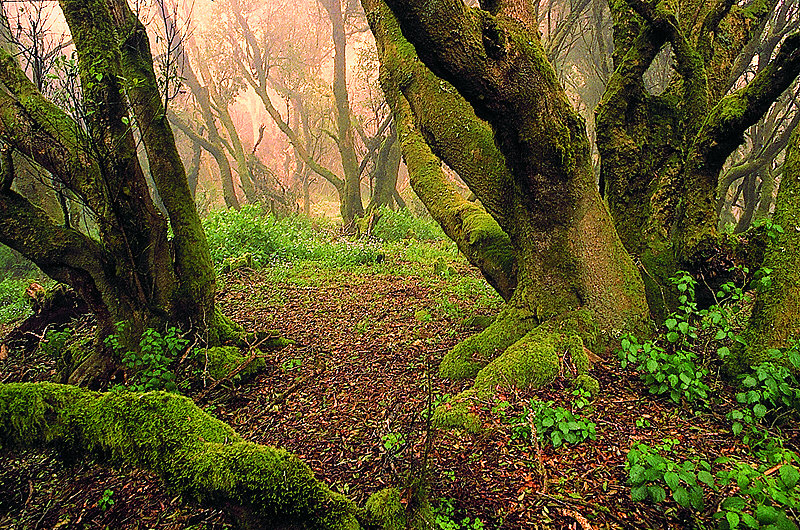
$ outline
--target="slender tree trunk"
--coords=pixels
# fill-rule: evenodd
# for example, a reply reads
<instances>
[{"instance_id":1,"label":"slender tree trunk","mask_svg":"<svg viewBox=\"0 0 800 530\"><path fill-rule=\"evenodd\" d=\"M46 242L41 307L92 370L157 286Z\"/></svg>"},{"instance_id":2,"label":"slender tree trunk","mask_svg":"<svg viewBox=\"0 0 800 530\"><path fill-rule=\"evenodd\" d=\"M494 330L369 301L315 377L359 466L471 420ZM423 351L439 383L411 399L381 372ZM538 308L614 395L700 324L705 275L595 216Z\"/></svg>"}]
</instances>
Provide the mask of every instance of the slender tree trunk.
<instances>
[{"instance_id":1,"label":"slender tree trunk","mask_svg":"<svg viewBox=\"0 0 800 530\"><path fill-rule=\"evenodd\" d=\"M795 340L800 339L800 127L795 129L789 144L775 206L773 222L783 230L769 243L764 260L764 267L771 269L770 283L758 292L746 336L747 350L733 360L732 367L736 369L756 364L768 358L768 350L774 348L785 348L792 345Z\"/></svg>"}]
</instances>

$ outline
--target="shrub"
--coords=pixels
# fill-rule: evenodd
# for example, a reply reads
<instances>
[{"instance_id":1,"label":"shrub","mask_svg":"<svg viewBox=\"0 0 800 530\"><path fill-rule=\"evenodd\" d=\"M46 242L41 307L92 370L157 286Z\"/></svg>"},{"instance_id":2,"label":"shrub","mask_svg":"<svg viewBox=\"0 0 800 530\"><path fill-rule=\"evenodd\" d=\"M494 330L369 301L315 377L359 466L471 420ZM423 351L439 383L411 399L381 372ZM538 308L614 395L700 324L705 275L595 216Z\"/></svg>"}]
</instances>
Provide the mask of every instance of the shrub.
<instances>
[{"instance_id":1,"label":"shrub","mask_svg":"<svg viewBox=\"0 0 800 530\"><path fill-rule=\"evenodd\" d=\"M565 443L577 444L589 439L596 440L596 424L573 412L563 407L553 407L554 401L543 402L535 400L530 400L530 407L526 406L521 414L513 420L512 437L532 441L534 429L539 442L548 441L556 448ZM575 403L585 403L580 398Z\"/></svg>"},{"instance_id":2,"label":"shrub","mask_svg":"<svg viewBox=\"0 0 800 530\"><path fill-rule=\"evenodd\" d=\"M312 261L335 267L344 267L376 262L382 250L375 241L350 241L342 237L332 237L330 232L318 229L307 217L293 216L279 220L261 211L259 207L247 204L239 210L220 210L210 213L203 222L208 239L213 261L220 271L225 261L238 258L246 254L250 255L253 267L263 267L275 261Z\"/></svg>"},{"instance_id":3,"label":"shrub","mask_svg":"<svg viewBox=\"0 0 800 530\"><path fill-rule=\"evenodd\" d=\"M380 217L373 231L374 236L385 241L394 242L409 238L425 241L438 241L445 240L446 236L439 225L433 219L415 216L410 210L405 208L395 211L382 206L379 210Z\"/></svg>"}]
</instances>

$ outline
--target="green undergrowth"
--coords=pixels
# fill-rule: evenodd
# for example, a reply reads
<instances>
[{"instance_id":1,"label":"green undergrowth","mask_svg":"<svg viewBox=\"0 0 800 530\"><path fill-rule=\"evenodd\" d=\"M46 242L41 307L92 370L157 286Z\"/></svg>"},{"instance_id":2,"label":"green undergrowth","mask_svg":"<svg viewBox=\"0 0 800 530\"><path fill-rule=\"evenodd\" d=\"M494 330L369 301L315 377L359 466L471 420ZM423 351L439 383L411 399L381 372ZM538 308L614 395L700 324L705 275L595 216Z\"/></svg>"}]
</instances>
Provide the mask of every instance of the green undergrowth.
<instances>
[{"instance_id":1,"label":"green undergrowth","mask_svg":"<svg viewBox=\"0 0 800 530\"><path fill-rule=\"evenodd\" d=\"M254 205L245 205L239 210L218 210L210 213L203 221L214 263L218 270L225 270L225 264L260 268L280 263L314 262L326 267L347 268L384 263L388 254L402 261L430 262L444 254L455 255L452 245L434 222L414 216L406 210L396 211L382 209L377 223L370 237L357 239L341 234L339 230L324 219L312 219L299 215L277 219Z\"/></svg>"},{"instance_id":2,"label":"green undergrowth","mask_svg":"<svg viewBox=\"0 0 800 530\"><path fill-rule=\"evenodd\" d=\"M741 334L747 322L748 297L745 287L756 290L770 284L769 269L750 274L746 269L741 271L742 283L726 283L714 294L717 302L707 309L699 309L695 301L696 281L687 273L680 272L673 280L679 294L679 309L667 319L660 335L651 341L640 342L633 336L624 337L618 356L623 368L634 367L650 394L661 397L672 406L699 414L714 413L725 420L732 436L740 438L748 454L734 458L726 456L711 460L682 448L678 439L669 437L658 443L636 442L629 450L626 467L632 500L660 505L671 500L687 512L696 525L701 528L708 506L719 506L713 513L716 527L723 529L797 529L796 521L800 515L800 458L784 431L793 429L800 420L800 354L797 344L785 350L771 350L766 361L742 371L728 381L716 375L726 373L727 360L746 346ZM721 394L729 391L729 385L733 385L733 407L724 404ZM727 407L727 413L717 413L720 406Z\"/></svg>"}]
</instances>

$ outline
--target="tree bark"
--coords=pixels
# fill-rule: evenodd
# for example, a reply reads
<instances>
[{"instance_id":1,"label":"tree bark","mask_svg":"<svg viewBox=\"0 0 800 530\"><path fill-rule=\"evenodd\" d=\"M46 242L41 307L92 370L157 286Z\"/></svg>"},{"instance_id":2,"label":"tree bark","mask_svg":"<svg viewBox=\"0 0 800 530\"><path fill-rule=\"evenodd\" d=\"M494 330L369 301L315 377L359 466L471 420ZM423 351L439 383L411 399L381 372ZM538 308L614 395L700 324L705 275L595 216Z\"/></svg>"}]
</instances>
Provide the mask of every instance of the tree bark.
<instances>
[{"instance_id":1,"label":"tree bark","mask_svg":"<svg viewBox=\"0 0 800 530\"><path fill-rule=\"evenodd\" d=\"M544 54L527 2L493 2L484 10L468 7L460 0L437 2L386 0L406 38L414 47L420 59L436 75L451 84L489 126L493 143L504 158L505 171L498 171L479 184L464 180L509 237L517 266L517 286L495 324L449 351L439 369L442 376L476 377L475 392L487 391L495 384L539 385L553 378L558 371L561 345L576 357L584 383L587 364L583 347L603 348L602 334L641 327L648 317L644 291L633 262L625 251L596 189L584 123L568 100ZM372 26L390 21L378 0L362 1ZM398 76L397 83L405 95L416 80L406 73ZM429 131L428 143L439 146L437 135ZM439 108L434 98L426 99L425 108ZM473 161L489 150L472 149ZM395 35L397 47L407 46ZM441 119L445 127L453 122Z\"/></svg>"},{"instance_id":2,"label":"tree bark","mask_svg":"<svg viewBox=\"0 0 800 530\"><path fill-rule=\"evenodd\" d=\"M734 359L733 368L747 368L769 358L768 350L790 347L800 336L800 127L795 129L790 139L772 222L783 229L768 244L763 266L771 270L769 285L758 291L745 338L748 345L746 351Z\"/></svg>"}]
</instances>

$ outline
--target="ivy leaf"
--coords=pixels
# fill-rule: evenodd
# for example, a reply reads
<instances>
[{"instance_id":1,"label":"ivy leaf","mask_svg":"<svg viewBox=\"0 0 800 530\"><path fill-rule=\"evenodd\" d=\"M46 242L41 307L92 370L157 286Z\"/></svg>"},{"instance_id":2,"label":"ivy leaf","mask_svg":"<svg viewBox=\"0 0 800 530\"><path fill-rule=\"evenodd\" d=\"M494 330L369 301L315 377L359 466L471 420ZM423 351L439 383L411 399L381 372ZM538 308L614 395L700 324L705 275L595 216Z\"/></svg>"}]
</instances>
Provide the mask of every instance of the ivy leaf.
<instances>
[{"instance_id":1,"label":"ivy leaf","mask_svg":"<svg viewBox=\"0 0 800 530\"><path fill-rule=\"evenodd\" d=\"M791 465L787 464L782 466L779 470L780 477L782 481L786 487L786 489L790 490L794 488L800 480L800 474L796 468Z\"/></svg>"}]
</instances>

